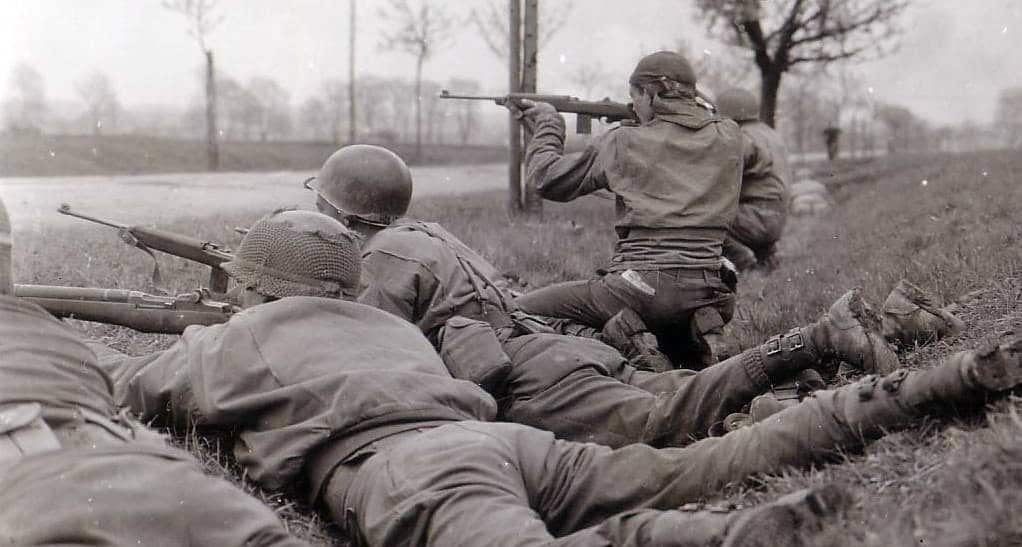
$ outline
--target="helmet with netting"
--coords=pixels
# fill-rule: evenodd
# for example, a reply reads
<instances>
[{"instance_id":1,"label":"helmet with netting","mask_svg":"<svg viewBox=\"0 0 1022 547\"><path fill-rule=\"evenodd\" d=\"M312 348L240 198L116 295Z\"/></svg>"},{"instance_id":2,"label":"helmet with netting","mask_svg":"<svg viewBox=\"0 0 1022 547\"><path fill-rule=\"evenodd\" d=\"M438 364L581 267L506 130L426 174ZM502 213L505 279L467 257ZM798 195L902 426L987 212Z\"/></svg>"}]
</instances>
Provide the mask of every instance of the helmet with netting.
<instances>
[{"instance_id":1,"label":"helmet with netting","mask_svg":"<svg viewBox=\"0 0 1022 547\"><path fill-rule=\"evenodd\" d=\"M317 212L290 210L275 212L257 221L245 236L232 260L223 264L223 269L241 285L251 287L259 293L269 297L308 296L332 297L355 296L359 286L361 263L358 236L338 221Z\"/></svg>"},{"instance_id":2,"label":"helmet with netting","mask_svg":"<svg viewBox=\"0 0 1022 547\"><path fill-rule=\"evenodd\" d=\"M717 100L716 104L719 114L724 117L730 118L736 121L751 121L758 120L760 115L760 103L758 98L751 92L745 89L739 88L729 88L720 94Z\"/></svg>"},{"instance_id":3,"label":"helmet with netting","mask_svg":"<svg viewBox=\"0 0 1022 547\"><path fill-rule=\"evenodd\" d=\"M315 178L305 182L306 186L312 189L343 216L352 217L369 224L380 226L386 226L405 214L410 202L412 191L412 178L409 170L401 158L394 153L382 147L370 145L350 145L340 149L328 158Z\"/></svg>"}]
</instances>

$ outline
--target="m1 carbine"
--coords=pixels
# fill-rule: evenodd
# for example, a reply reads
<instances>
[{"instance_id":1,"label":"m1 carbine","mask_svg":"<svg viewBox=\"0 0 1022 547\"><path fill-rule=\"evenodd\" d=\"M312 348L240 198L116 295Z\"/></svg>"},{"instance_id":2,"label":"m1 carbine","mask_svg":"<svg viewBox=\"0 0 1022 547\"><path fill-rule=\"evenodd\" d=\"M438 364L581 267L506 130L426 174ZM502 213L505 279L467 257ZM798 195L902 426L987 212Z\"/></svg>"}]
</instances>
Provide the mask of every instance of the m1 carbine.
<instances>
[{"instance_id":1,"label":"m1 carbine","mask_svg":"<svg viewBox=\"0 0 1022 547\"><path fill-rule=\"evenodd\" d=\"M526 100L549 103L559 112L576 114L576 132L586 134L591 133L591 123L593 118L601 119L607 122L621 122L625 124L638 124L639 120L630 105L605 99L601 101L585 101L575 97L564 95L549 95L525 93L511 93L501 96L454 95L447 90L442 90L439 98L446 99L479 100L494 101L497 105L520 107L520 100Z\"/></svg>"},{"instance_id":2,"label":"m1 carbine","mask_svg":"<svg viewBox=\"0 0 1022 547\"><path fill-rule=\"evenodd\" d=\"M161 285L158 262L151 250L156 250L210 266L209 290L214 293L226 293L228 285L228 276L219 266L232 259L233 255L227 250L213 243L166 231L138 226L131 226L86 215L72 210L68 204L64 204L58 209L58 213L75 217L117 229L122 240L129 245L141 249L153 258L155 266L153 277L154 284Z\"/></svg>"},{"instance_id":3,"label":"m1 carbine","mask_svg":"<svg viewBox=\"0 0 1022 547\"><path fill-rule=\"evenodd\" d=\"M175 296L162 296L132 290L34 285L20 285L15 285L15 296L39 305L55 316L124 326L141 332L171 334L181 334L188 325L211 325L226 322L235 311L235 307L229 304L211 300L207 291L199 290Z\"/></svg>"}]
</instances>

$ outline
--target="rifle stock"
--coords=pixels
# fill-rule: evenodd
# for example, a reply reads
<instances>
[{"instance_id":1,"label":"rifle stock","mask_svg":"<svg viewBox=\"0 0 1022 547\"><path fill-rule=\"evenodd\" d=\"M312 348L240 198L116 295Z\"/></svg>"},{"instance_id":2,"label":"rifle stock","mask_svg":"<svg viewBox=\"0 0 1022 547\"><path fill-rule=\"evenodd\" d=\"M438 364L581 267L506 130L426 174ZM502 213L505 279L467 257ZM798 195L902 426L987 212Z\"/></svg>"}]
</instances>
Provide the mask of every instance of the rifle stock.
<instances>
[{"instance_id":1,"label":"rifle stock","mask_svg":"<svg viewBox=\"0 0 1022 547\"><path fill-rule=\"evenodd\" d=\"M117 229L119 237L127 244L147 252L156 260L150 249L159 251L209 266L211 269L209 283L210 290L215 293L226 293L229 279L226 273L220 268L221 264L232 259L233 255L227 250L214 243L163 230L128 225L83 214L72 210L68 204L64 204L58 209L59 213ZM158 266L154 273L154 278L158 277Z\"/></svg>"},{"instance_id":2,"label":"rifle stock","mask_svg":"<svg viewBox=\"0 0 1022 547\"><path fill-rule=\"evenodd\" d=\"M230 304L209 300L206 291L196 291L176 296L160 296L137 291L118 289L86 288L37 285L15 285L15 296L38 305L57 317L78 319L117 325L148 333L181 334L188 325L211 325L226 322L235 310Z\"/></svg>"}]
</instances>

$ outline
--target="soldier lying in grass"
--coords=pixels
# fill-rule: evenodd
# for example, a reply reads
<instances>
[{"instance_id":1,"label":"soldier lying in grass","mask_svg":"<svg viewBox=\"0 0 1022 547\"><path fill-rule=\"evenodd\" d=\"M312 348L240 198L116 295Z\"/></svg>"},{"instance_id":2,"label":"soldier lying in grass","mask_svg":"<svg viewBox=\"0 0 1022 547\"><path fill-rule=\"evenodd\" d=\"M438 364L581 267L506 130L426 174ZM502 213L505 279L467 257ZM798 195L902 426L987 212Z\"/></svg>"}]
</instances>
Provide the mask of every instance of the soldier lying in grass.
<instances>
[{"instance_id":1,"label":"soldier lying in grass","mask_svg":"<svg viewBox=\"0 0 1022 547\"><path fill-rule=\"evenodd\" d=\"M13 297L10 232L4 207L0 200L0 545L113 545L294 546L305 544L290 536L272 510L221 479L208 477L189 454L166 446L163 439L116 410L109 377L97 366L95 356L71 329L36 306Z\"/></svg>"},{"instance_id":2,"label":"soldier lying in grass","mask_svg":"<svg viewBox=\"0 0 1022 547\"><path fill-rule=\"evenodd\" d=\"M309 496L324 503L336 522L365 545L504 545L509 544L798 545L804 531L848 500L839 489L828 487L801 492L760 507L733 513L674 510L683 504L715 495L723 486L756 475L819 462L956 403L979 403L1022 382L1022 341L1016 340L986 351L958 353L932 369L875 376L832 391L822 391L768 420L682 448L658 449L640 444L619 448L560 440L550 433L519 424L493 423L498 404L474 383L454 379L417 328L389 313L349 301L357 291L360 266L355 238L342 224L317 213L283 212L259 220L246 235L234 260L224 266L241 287L244 310L222 325L189 328L169 350L143 357L107 357L105 364L113 373L117 397L146 419L163 418L180 425L236 429L235 454L252 479L270 489L280 489L304 481ZM843 318L826 317L823 330L838 337L874 338L857 323L849 332L839 328ZM779 340L784 352L793 348L794 334ZM803 344L813 335L799 332Z\"/></svg>"}]
</instances>

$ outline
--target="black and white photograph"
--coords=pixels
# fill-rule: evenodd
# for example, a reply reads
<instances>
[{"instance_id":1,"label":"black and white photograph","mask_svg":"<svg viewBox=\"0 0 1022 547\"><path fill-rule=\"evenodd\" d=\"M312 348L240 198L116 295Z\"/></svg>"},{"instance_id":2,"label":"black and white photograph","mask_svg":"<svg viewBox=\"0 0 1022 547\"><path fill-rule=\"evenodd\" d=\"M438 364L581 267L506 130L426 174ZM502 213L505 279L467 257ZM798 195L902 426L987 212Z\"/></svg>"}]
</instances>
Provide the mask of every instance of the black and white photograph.
<instances>
[{"instance_id":1,"label":"black and white photograph","mask_svg":"<svg viewBox=\"0 0 1022 547\"><path fill-rule=\"evenodd\" d=\"M1022 544L1022 0L0 0L0 546L659 547L976 547Z\"/></svg>"}]
</instances>

